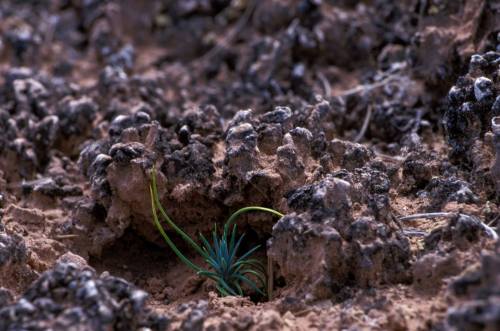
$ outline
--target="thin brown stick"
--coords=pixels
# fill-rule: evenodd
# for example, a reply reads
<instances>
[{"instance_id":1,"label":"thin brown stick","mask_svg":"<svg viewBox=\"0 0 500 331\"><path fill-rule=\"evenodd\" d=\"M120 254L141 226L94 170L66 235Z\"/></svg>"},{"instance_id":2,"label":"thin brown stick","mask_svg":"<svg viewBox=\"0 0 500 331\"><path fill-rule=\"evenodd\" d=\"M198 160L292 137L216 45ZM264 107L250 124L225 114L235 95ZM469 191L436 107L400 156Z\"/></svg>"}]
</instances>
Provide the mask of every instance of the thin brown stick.
<instances>
[{"instance_id":1,"label":"thin brown stick","mask_svg":"<svg viewBox=\"0 0 500 331\"><path fill-rule=\"evenodd\" d=\"M273 262L271 257L269 255L268 258L268 263L267 268L268 276L267 274L268 280L267 284L268 286L267 291L269 302L272 298L272 293L274 285L274 279Z\"/></svg>"}]
</instances>

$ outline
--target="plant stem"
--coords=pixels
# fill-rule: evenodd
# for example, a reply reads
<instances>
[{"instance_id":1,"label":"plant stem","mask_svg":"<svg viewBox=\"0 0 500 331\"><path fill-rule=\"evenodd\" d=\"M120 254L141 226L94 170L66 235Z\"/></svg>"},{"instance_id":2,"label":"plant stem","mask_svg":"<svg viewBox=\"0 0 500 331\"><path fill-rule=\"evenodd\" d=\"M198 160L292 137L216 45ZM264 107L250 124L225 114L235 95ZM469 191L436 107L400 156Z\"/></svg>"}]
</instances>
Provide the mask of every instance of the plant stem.
<instances>
[{"instance_id":1,"label":"plant stem","mask_svg":"<svg viewBox=\"0 0 500 331\"><path fill-rule=\"evenodd\" d=\"M156 178L156 171L153 167L152 178L152 193L153 191L152 199L154 199L156 206L160 211L161 214L166 221L168 225L174 229L180 236L200 254L204 257L206 257L206 252L197 244L181 229L172 221L162 206L159 200L159 197L157 189Z\"/></svg>"},{"instance_id":2,"label":"plant stem","mask_svg":"<svg viewBox=\"0 0 500 331\"><path fill-rule=\"evenodd\" d=\"M245 207L238 210L231 215L227 221L225 225L225 231L227 231L232 223L242 214L246 212L254 211L258 211L267 212L275 215L281 218L285 215L273 209L263 207L253 206L248 206L250 207Z\"/></svg>"},{"instance_id":3,"label":"plant stem","mask_svg":"<svg viewBox=\"0 0 500 331\"><path fill-rule=\"evenodd\" d=\"M161 225L157 215L155 203L154 198L154 192L152 187L150 185L150 190L152 206L152 210L154 222L157 228L166 242L169 246L180 259L188 266L197 272L203 271L203 269L192 262L188 258L183 255L171 240L166 233Z\"/></svg>"}]
</instances>

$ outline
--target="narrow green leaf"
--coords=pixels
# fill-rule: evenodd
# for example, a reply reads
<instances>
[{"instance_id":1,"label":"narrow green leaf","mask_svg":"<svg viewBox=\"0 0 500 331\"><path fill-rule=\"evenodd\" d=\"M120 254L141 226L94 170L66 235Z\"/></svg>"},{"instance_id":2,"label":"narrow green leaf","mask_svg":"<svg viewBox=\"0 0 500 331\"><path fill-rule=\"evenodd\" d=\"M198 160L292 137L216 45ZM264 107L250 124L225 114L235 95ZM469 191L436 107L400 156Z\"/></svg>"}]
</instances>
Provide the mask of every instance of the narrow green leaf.
<instances>
[{"instance_id":1,"label":"narrow green leaf","mask_svg":"<svg viewBox=\"0 0 500 331\"><path fill-rule=\"evenodd\" d=\"M241 271L241 274L245 275L246 274L250 274L258 278L259 282L260 281L263 288L266 288L267 282L265 279L265 276L259 272L256 272L255 270L247 269L246 269Z\"/></svg>"},{"instance_id":2,"label":"narrow green leaf","mask_svg":"<svg viewBox=\"0 0 500 331\"><path fill-rule=\"evenodd\" d=\"M241 287L238 283L239 282L235 282L235 284L234 284L237 290L238 294L238 295L243 296L243 291Z\"/></svg>"},{"instance_id":3,"label":"narrow green leaf","mask_svg":"<svg viewBox=\"0 0 500 331\"><path fill-rule=\"evenodd\" d=\"M238 225L234 224L231 236L229 249L231 250L229 251L234 251L235 240L236 236L237 226Z\"/></svg>"},{"instance_id":4,"label":"narrow green leaf","mask_svg":"<svg viewBox=\"0 0 500 331\"><path fill-rule=\"evenodd\" d=\"M234 258L235 258L240 245L241 245L242 241L245 236L245 234L242 234L242 235L239 239L234 248L232 251L230 258L231 264L234 260Z\"/></svg>"},{"instance_id":5,"label":"narrow green leaf","mask_svg":"<svg viewBox=\"0 0 500 331\"><path fill-rule=\"evenodd\" d=\"M217 284L216 283L216 288L222 296L229 296L230 294L225 290Z\"/></svg>"},{"instance_id":6,"label":"narrow green leaf","mask_svg":"<svg viewBox=\"0 0 500 331\"><path fill-rule=\"evenodd\" d=\"M172 221L164 209L160 202L157 188L156 179L156 171L153 167L152 176L152 189L153 193L152 196L154 199L157 208L159 209L160 213L166 221L168 225L174 229L179 235L199 253L204 256L204 253L202 249L181 229Z\"/></svg>"},{"instance_id":7,"label":"narrow green leaf","mask_svg":"<svg viewBox=\"0 0 500 331\"><path fill-rule=\"evenodd\" d=\"M212 247L208 241L200 231L199 235L201 239L203 244L204 244L204 248L208 253L211 256L209 257L215 258L215 253Z\"/></svg>"},{"instance_id":8,"label":"narrow green leaf","mask_svg":"<svg viewBox=\"0 0 500 331\"><path fill-rule=\"evenodd\" d=\"M244 276L240 275L236 275L236 279L237 278L242 281L248 285L254 290L260 294L264 296L265 296L265 293L257 287L257 285L251 280Z\"/></svg>"},{"instance_id":9,"label":"narrow green leaf","mask_svg":"<svg viewBox=\"0 0 500 331\"><path fill-rule=\"evenodd\" d=\"M198 275L207 277L217 282L219 282L221 278L220 277L217 273L211 272L206 270L202 270L202 271L197 272Z\"/></svg>"},{"instance_id":10,"label":"narrow green leaf","mask_svg":"<svg viewBox=\"0 0 500 331\"><path fill-rule=\"evenodd\" d=\"M266 275L267 271L263 264L259 261L255 259L250 259L246 260L240 261L232 265L232 269L231 272L239 272L242 268L246 266L254 268L259 269L259 271Z\"/></svg>"},{"instance_id":11,"label":"narrow green leaf","mask_svg":"<svg viewBox=\"0 0 500 331\"><path fill-rule=\"evenodd\" d=\"M225 290L226 290L232 295L237 296L237 293L228 285L224 279L220 278L219 284L223 286Z\"/></svg>"},{"instance_id":12,"label":"narrow green leaf","mask_svg":"<svg viewBox=\"0 0 500 331\"><path fill-rule=\"evenodd\" d=\"M240 261L244 260L248 257L252 255L254 252L260 248L260 245L258 245L254 247L240 257L238 258L237 262Z\"/></svg>"},{"instance_id":13,"label":"narrow green leaf","mask_svg":"<svg viewBox=\"0 0 500 331\"><path fill-rule=\"evenodd\" d=\"M248 206L250 207L245 207L238 210L230 216L225 225L225 228L229 228L236 219L242 214L246 212L254 211L258 211L267 212L275 215L281 218L281 217L285 216L283 214L275 210L269 208L254 206Z\"/></svg>"},{"instance_id":14,"label":"narrow green leaf","mask_svg":"<svg viewBox=\"0 0 500 331\"><path fill-rule=\"evenodd\" d=\"M156 226L162 236L168 245L174 252L185 264L191 268L196 271L200 271L202 269L201 268L193 263L178 250L178 249L168 236L161 225L158 219L155 206L153 200L152 201L152 207L153 219ZM150 194L152 195L153 194L153 190L150 186Z\"/></svg>"}]
</instances>

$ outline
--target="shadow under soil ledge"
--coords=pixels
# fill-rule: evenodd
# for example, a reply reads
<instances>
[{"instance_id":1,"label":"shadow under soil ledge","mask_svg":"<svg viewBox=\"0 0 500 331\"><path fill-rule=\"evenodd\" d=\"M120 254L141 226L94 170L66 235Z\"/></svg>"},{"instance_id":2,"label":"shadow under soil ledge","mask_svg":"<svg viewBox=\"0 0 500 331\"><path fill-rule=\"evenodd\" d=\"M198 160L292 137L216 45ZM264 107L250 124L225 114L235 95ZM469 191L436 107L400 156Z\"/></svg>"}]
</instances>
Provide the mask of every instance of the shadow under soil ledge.
<instances>
[{"instance_id":1,"label":"shadow under soil ledge","mask_svg":"<svg viewBox=\"0 0 500 331\"><path fill-rule=\"evenodd\" d=\"M100 257L90 256L89 263L98 273L107 272L113 275L123 278L149 293L151 300L160 305L167 305L173 303L180 303L198 299L208 299L208 292L212 291L216 292L215 284L203 277L197 275L179 259L169 247L161 242L157 245L146 240L129 229L125 232L123 236L114 243L104 249ZM259 237L255 231L247 228L240 252L260 244L259 250L255 253L255 257L267 265L267 260L265 252L266 239ZM204 264L203 259L194 252L179 238L172 238L180 250L187 253L188 257L194 262L200 265ZM257 295L250 295L251 300L256 303L268 300ZM274 282L275 287L280 285L279 280Z\"/></svg>"}]
</instances>

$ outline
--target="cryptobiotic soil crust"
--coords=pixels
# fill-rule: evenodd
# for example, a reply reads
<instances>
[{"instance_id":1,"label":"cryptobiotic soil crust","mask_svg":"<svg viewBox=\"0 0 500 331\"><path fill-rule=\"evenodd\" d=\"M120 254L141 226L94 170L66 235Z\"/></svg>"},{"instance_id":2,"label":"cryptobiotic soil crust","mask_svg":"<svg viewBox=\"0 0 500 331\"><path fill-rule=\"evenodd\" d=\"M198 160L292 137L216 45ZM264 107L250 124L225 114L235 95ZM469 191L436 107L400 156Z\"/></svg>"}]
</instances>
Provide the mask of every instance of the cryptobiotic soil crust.
<instances>
[{"instance_id":1,"label":"cryptobiotic soil crust","mask_svg":"<svg viewBox=\"0 0 500 331\"><path fill-rule=\"evenodd\" d=\"M489 330L500 330L500 211L500 96L500 2L493 0L364 0L196 0L148 1L10 0L0 2L0 330ZM244 248L262 245L256 257L269 266L272 298L219 296L212 282L195 274L164 244L152 221L148 183L153 169L157 169L160 199L175 222L191 235L205 234L239 208L252 205L274 208L286 215L280 219L261 213L249 213L238 220L240 233L246 233ZM196 263L204 263L170 230L176 244Z\"/></svg>"}]
</instances>

